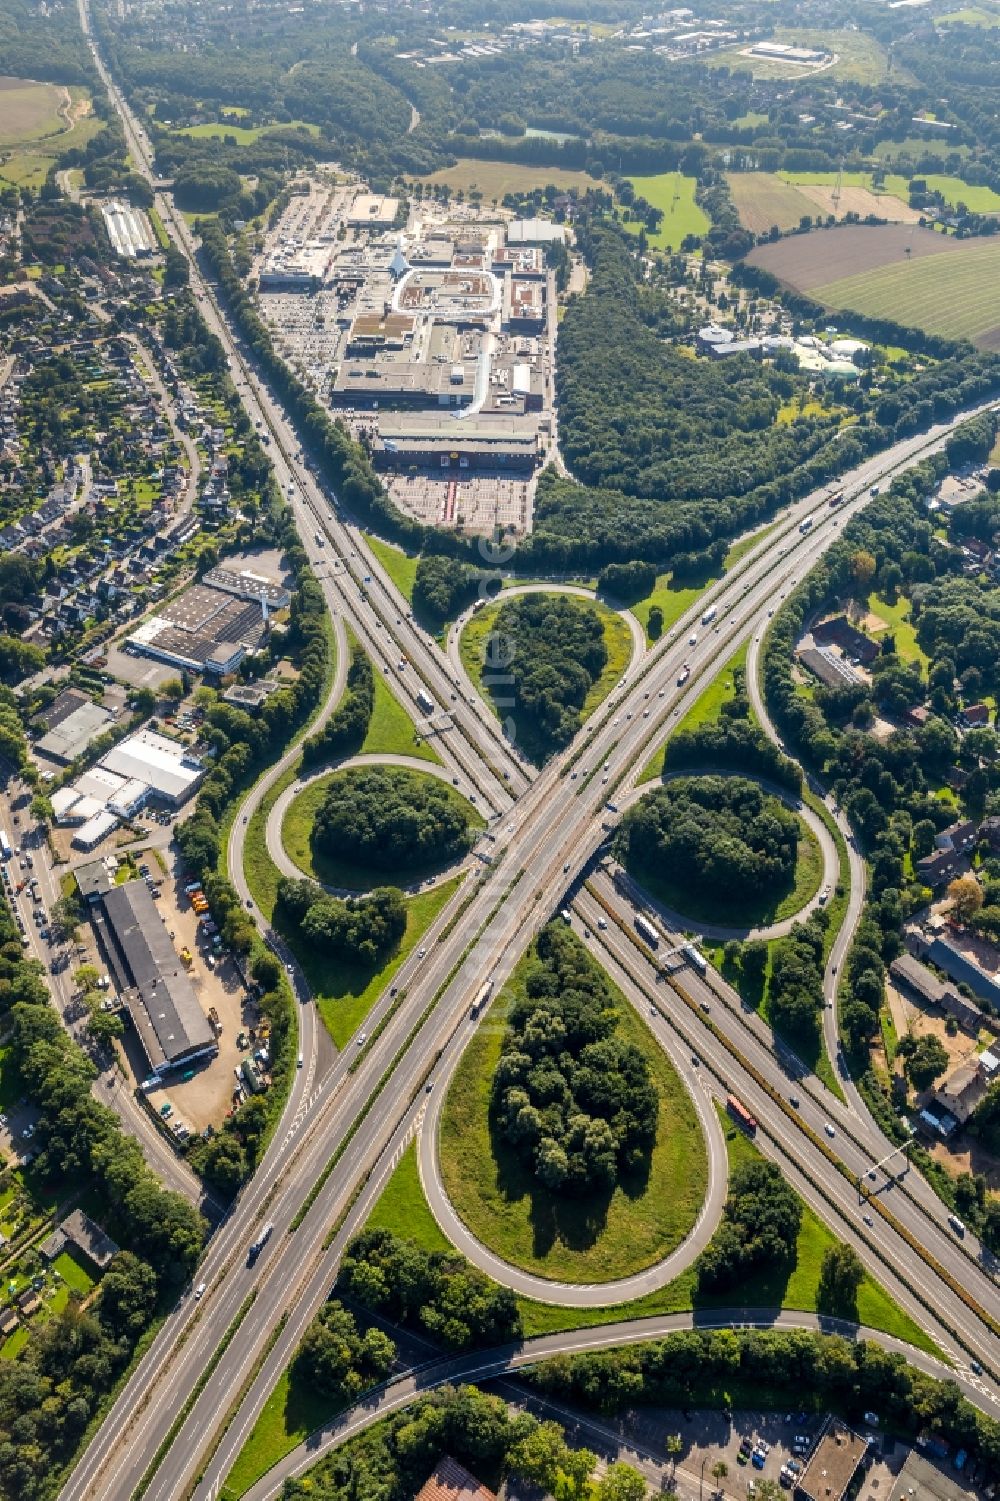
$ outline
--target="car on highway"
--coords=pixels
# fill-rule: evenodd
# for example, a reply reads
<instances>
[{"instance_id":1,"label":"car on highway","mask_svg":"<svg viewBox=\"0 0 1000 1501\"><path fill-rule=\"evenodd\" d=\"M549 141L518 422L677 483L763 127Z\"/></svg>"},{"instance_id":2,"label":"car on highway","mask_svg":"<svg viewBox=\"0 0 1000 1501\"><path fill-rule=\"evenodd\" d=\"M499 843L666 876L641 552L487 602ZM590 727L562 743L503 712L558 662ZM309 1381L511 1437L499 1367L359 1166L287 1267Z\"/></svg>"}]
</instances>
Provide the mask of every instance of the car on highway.
<instances>
[{"instance_id":1,"label":"car on highway","mask_svg":"<svg viewBox=\"0 0 1000 1501\"><path fill-rule=\"evenodd\" d=\"M874 1222L873 1217L869 1214L865 1214L863 1217L863 1223L870 1228L874 1227Z\"/></svg>"},{"instance_id":2,"label":"car on highway","mask_svg":"<svg viewBox=\"0 0 1000 1501\"><path fill-rule=\"evenodd\" d=\"M831 1122L824 1122L823 1130L830 1139L835 1138L835 1129Z\"/></svg>"},{"instance_id":3,"label":"car on highway","mask_svg":"<svg viewBox=\"0 0 1000 1501\"><path fill-rule=\"evenodd\" d=\"M194 1290L194 1298L199 1301L206 1291L206 1283L202 1280Z\"/></svg>"},{"instance_id":4,"label":"car on highway","mask_svg":"<svg viewBox=\"0 0 1000 1501\"><path fill-rule=\"evenodd\" d=\"M688 639L688 644L692 646L696 645L698 637L697 639L697 633L693 633Z\"/></svg>"}]
</instances>

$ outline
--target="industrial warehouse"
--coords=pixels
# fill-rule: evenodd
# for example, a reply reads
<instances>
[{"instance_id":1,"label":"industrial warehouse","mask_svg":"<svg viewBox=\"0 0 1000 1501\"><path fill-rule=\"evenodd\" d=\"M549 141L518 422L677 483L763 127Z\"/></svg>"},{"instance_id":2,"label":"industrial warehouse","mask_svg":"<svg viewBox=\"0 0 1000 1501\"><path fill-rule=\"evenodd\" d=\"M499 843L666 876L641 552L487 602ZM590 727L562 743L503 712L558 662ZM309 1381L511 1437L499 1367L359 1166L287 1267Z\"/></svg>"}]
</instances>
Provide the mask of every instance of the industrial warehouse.
<instances>
[{"instance_id":1,"label":"industrial warehouse","mask_svg":"<svg viewBox=\"0 0 1000 1501\"><path fill-rule=\"evenodd\" d=\"M107 890L91 908L94 926L149 1063L151 1073L157 1075L219 1052L215 1036L144 880L131 880Z\"/></svg>"},{"instance_id":2,"label":"industrial warehouse","mask_svg":"<svg viewBox=\"0 0 1000 1501\"><path fill-rule=\"evenodd\" d=\"M102 206L102 212L109 239L115 252L126 259L148 258L156 253L157 245L146 213L122 201L112 200Z\"/></svg>"},{"instance_id":3,"label":"industrial warehouse","mask_svg":"<svg viewBox=\"0 0 1000 1501\"><path fill-rule=\"evenodd\" d=\"M249 570L238 571L221 565L142 622L127 639L129 650L186 670L203 672L218 677L234 671L248 652L256 649L267 634L270 611L287 607L291 595L283 585Z\"/></svg>"},{"instance_id":4,"label":"industrial warehouse","mask_svg":"<svg viewBox=\"0 0 1000 1501\"><path fill-rule=\"evenodd\" d=\"M75 828L72 844L87 851L93 848L123 821L131 818L151 799L173 809L181 807L196 791L208 770L199 757L186 747L146 727L123 740L73 781L53 792L51 800L55 825Z\"/></svg>"}]
</instances>

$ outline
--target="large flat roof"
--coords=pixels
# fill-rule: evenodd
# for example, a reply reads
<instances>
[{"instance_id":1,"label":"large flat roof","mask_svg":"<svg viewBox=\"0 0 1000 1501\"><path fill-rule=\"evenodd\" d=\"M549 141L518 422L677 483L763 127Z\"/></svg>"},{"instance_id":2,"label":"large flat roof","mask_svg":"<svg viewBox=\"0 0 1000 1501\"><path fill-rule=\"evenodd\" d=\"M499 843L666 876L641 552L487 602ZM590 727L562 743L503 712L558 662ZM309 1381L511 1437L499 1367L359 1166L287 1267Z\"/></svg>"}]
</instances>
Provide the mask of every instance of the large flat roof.
<instances>
[{"instance_id":1,"label":"large flat roof","mask_svg":"<svg viewBox=\"0 0 1000 1501\"><path fill-rule=\"evenodd\" d=\"M59 720L38 742L36 747L39 753L50 758L64 762L71 762L86 749L93 740L113 723L113 716L100 705L88 700Z\"/></svg>"},{"instance_id":2,"label":"large flat roof","mask_svg":"<svg viewBox=\"0 0 1000 1501\"><path fill-rule=\"evenodd\" d=\"M797 1495L813 1501L841 1501L867 1451L867 1441L835 1418L831 1418L824 1433L796 1487Z\"/></svg>"},{"instance_id":3,"label":"large flat roof","mask_svg":"<svg viewBox=\"0 0 1000 1501\"><path fill-rule=\"evenodd\" d=\"M210 1049L216 1042L211 1028L144 880L133 880L112 888L103 897L104 912L116 946L125 963L134 994L129 1003L130 1012L152 1068L156 1071Z\"/></svg>"},{"instance_id":4,"label":"large flat roof","mask_svg":"<svg viewBox=\"0 0 1000 1501\"><path fill-rule=\"evenodd\" d=\"M104 765L129 781L136 780L144 782L161 794L176 799L182 799L191 793L203 777L205 769L198 759L180 745L148 729L143 729L123 741L104 756Z\"/></svg>"}]
</instances>

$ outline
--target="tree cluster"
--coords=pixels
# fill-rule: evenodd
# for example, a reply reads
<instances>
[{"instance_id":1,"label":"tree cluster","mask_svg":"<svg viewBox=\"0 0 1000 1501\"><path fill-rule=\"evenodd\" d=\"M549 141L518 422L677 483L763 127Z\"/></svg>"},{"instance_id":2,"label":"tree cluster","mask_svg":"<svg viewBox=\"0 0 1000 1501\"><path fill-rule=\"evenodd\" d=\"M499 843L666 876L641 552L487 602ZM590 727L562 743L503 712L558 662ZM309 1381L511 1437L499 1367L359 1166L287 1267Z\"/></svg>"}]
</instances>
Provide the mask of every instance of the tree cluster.
<instances>
[{"instance_id":1,"label":"tree cluster","mask_svg":"<svg viewBox=\"0 0 1000 1501\"><path fill-rule=\"evenodd\" d=\"M356 768L334 777L315 815L311 839L318 850L336 858L381 871L443 863L465 854L472 842L468 808L450 788L436 778L395 767Z\"/></svg>"},{"instance_id":2,"label":"tree cluster","mask_svg":"<svg viewBox=\"0 0 1000 1501\"><path fill-rule=\"evenodd\" d=\"M304 741L303 759L306 766L314 766L330 760L357 752L361 747L367 734L374 705L374 674L371 662L360 646L353 646L344 697L321 729Z\"/></svg>"},{"instance_id":3,"label":"tree cluster","mask_svg":"<svg viewBox=\"0 0 1000 1501\"><path fill-rule=\"evenodd\" d=\"M484 645L483 682L502 712L512 709L518 733L524 738L528 750L543 760L567 744L580 725L585 699L607 664L607 651L601 619L594 607L572 596L532 594L512 598L501 607Z\"/></svg>"},{"instance_id":4,"label":"tree cluster","mask_svg":"<svg viewBox=\"0 0 1000 1501\"><path fill-rule=\"evenodd\" d=\"M646 1059L638 1048L616 1036L616 998L604 974L563 924L551 924L539 934L535 956L524 977L523 992L511 1006L506 1033L491 1090L491 1115L500 1133L548 1192L575 1196L610 1193L621 1178L637 1170L647 1160L656 1136L659 1102Z\"/></svg>"},{"instance_id":5,"label":"tree cluster","mask_svg":"<svg viewBox=\"0 0 1000 1501\"><path fill-rule=\"evenodd\" d=\"M610 1412L638 1404L666 1407L695 1407L728 1389L768 1391L783 1408L794 1406L803 1391L814 1393L821 1407L843 1411L860 1426L864 1410L876 1409L885 1428L914 1438L921 1430L940 1435L955 1448L963 1447L992 1474L1000 1464L1000 1424L960 1395L953 1381L936 1379L908 1363L904 1355L865 1341L807 1331L728 1329L716 1331L685 1331L654 1342L627 1348L559 1357L533 1368L527 1379L540 1390L559 1399Z\"/></svg>"},{"instance_id":6,"label":"tree cluster","mask_svg":"<svg viewBox=\"0 0 1000 1501\"><path fill-rule=\"evenodd\" d=\"M389 1231L376 1229L364 1231L350 1243L341 1266L338 1285L349 1297L401 1325L418 1330L451 1349L488 1348L519 1335L520 1317L513 1292L493 1282L455 1251L427 1252L414 1242L396 1236Z\"/></svg>"},{"instance_id":7,"label":"tree cluster","mask_svg":"<svg viewBox=\"0 0 1000 1501\"><path fill-rule=\"evenodd\" d=\"M668 874L702 896L734 897L740 893L774 894L787 888L794 878L799 831L798 819L776 797L765 792L758 784L739 777L706 776L673 780L647 794L625 814L615 841L616 854L628 868Z\"/></svg>"},{"instance_id":8,"label":"tree cluster","mask_svg":"<svg viewBox=\"0 0 1000 1501\"><path fill-rule=\"evenodd\" d=\"M802 1212L802 1204L775 1163L754 1159L732 1173L723 1219L712 1240L698 1261L698 1284L701 1291L715 1293L734 1291L757 1271L785 1268L793 1262Z\"/></svg>"},{"instance_id":9,"label":"tree cluster","mask_svg":"<svg viewBox=\"0 0 1000 1501\"><path fill-rule=\"evenodd\" d=\"M406 927L406 908L400 891L394 887L376 887L361 898L341 899L327 895L318 884L307 879L282 878L278 884L275 918L310 949L321 955L360 963L373 967L390 954L401 940Z\"/></svg>"},{"instance_id":10,"label":"tree cluster","mask_svg":"<svg viewBox=\"0 0 1000 1501\"><path fill-rule=\"evenodd\" d=\"M413 592L413 607L419 614L438 626L457 615L474 600L485 575L458 559L440 554L424 554L418 559Z\"/></svg>"},{"instance_id":11,"label":"tree cluster","mask_svg":"<svg viewBox=\"0 0 1000 1501\"><path fill-rule=\"evenodd\" d=\"M354 1315L337 1300L331 1300L323 1306L306 1331L292 1364L292 1379L312 1391L316 1391L329 1399L345 1403L352 1401L363 1391L383 1380L392 1367L396 1352L394 1342L381 1330L374 1326L360 1334Z\"/></svg>"}]
</instances>

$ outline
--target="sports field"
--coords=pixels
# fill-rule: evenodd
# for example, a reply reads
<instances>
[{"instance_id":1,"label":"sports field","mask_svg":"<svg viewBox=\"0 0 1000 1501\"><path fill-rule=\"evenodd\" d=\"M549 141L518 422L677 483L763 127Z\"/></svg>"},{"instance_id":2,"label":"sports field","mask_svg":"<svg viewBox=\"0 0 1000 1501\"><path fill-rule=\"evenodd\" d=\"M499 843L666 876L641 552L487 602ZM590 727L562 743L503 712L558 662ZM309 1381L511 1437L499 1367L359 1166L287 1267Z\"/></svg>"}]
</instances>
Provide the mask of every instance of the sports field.
<instances>
[{"instance_id":1,"label":"sports field","mask_svg":"<svg viewBox=\"0 0 1000 1501\"><path fill-rule=\"evenodd\" d=\"M585 172L550 167L481 160L473 158L459 158L454 166L438 170L423 179L425 183L447 185L454 192L479 191L486 202L499 201L508 193L522 193L544 188L550 184L561 190L576 188L582 192L588 188L601 186L598 181Z\"/></svg>"},{"instance_id":2,"label":"sports field","mask_svg":"<svg viewBox=\"0 0 1000 1501\"><path fill-rule=\"evenodd\" d=\"M657 234L649 236L649 246L660 249L678 249L687 235L703 236L710 227L710 220L695 200L696 179L677 172L666 172L654 176L634 177L630 179L637 195L663 211L663 218ZM639 223L626 223L623 227L630 233L638 234L640 227Z\"/></svg>"},{"instance_id":3,"label":"sports field","mask_svg":"<svg viewBox=\"0 0 1000 1501\"><path fill-rule=\"evenodd\" d=\"M917 227L890 225L873 227L852 226L823 230L754 248L747 260L768 270L781 281L834 309L848 309L955 338L968 338L982 348L1000 350L1000 243L990 239L958 239Z\"/></svg>"}]
</instances>

